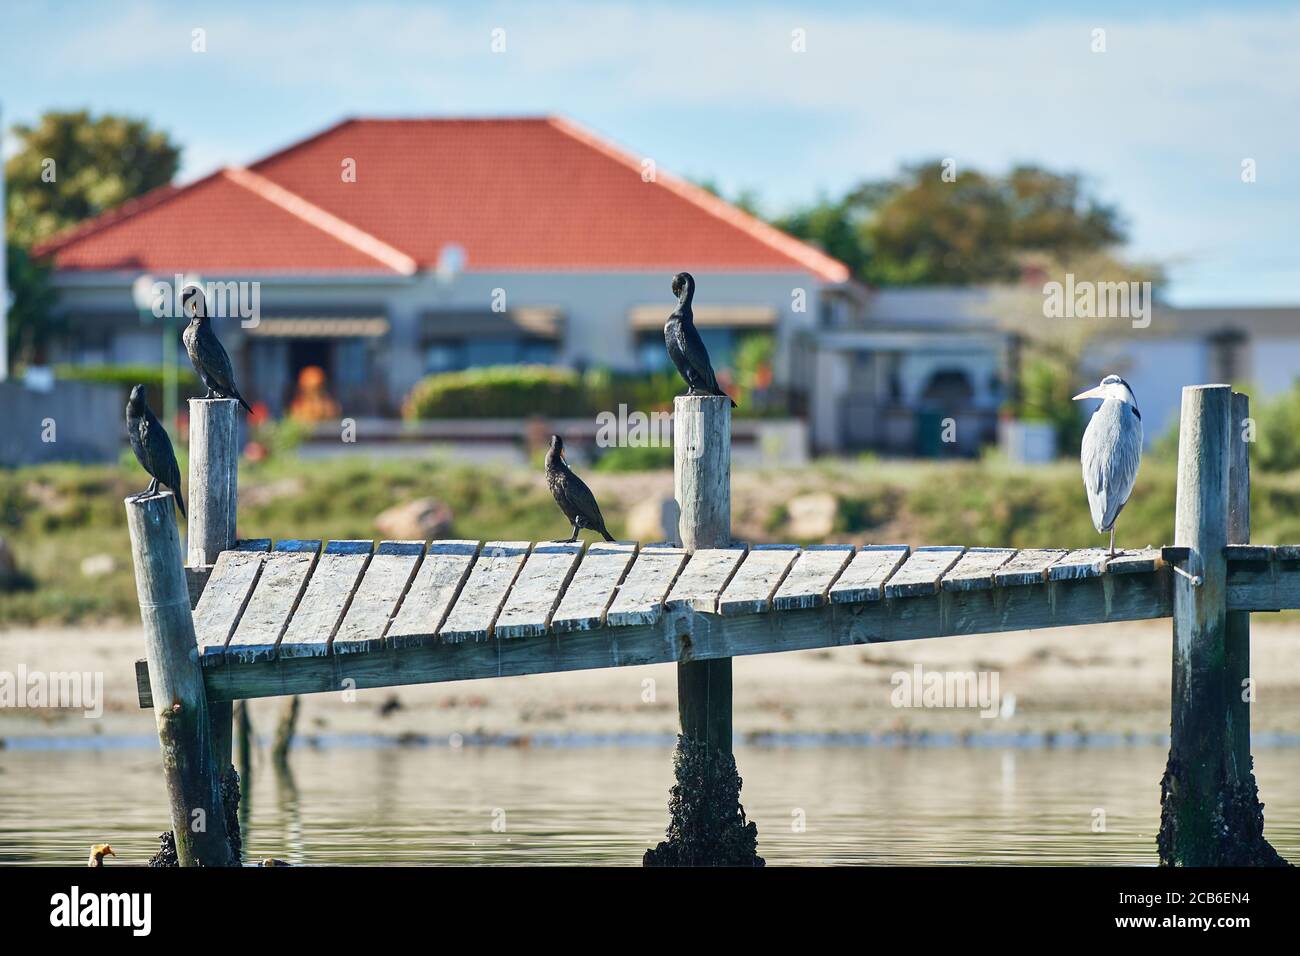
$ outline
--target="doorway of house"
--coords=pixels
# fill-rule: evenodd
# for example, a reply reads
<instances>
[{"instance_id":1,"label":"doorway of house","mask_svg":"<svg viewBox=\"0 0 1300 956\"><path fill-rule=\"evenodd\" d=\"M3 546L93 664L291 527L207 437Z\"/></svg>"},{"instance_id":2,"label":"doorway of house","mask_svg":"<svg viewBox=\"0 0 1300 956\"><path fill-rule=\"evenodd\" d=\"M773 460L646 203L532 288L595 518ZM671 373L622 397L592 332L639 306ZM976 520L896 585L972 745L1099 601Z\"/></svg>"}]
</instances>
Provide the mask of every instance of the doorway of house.
<instances>
[{"instance_id":1,"label":"doorway of house","mask_svg":"<svg viewBox=\"0 0 1300 956\"><path fill-rule=\"evenodd\" d=\"M328 339L318 338L293 339L289 343L289 370L288 391L284 398L286 408L290 405L299 386L302 370L308 367L318 367L324 374L325 389L331 392L335 382L334 353L333 342Z\"/></svg>"}]
</instances>

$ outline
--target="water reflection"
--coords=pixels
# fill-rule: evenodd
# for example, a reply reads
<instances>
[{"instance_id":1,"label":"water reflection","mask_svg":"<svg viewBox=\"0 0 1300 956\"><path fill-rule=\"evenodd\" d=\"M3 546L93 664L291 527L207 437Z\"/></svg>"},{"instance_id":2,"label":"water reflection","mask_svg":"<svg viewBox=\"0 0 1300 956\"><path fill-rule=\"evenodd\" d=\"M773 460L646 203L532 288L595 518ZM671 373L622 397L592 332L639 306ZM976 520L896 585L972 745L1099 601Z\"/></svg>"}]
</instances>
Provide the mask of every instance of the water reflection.
<instances>
[{"instance_id":1,"label":"water reflection","mask_svg":"<svg viewBox=\"0 0 1300 956\"><path fill-rule=\"evenodd\" d=\"M672 774L670 749L647 746L563 749L402 747L297 749L289 773L276 773L268 760L255 765L243 835L248 860L277 856L294 863L335 864L638 864L644 850L662 838ZM760 851L771 864L1107 863L1154 865L1159 785L1166 750L1153 746L1094 750L898 749L831 747L749 748L738 751L747 812L759 825ZM165 824L165 797L156 750L0 751L0 862L80 863L93 842L111 842L124 861L142 862L156 849L156 836ZM1285 857L1300 857L1300 751L1285 747L1257 752L1256 761L1269 838ZM1104 832L1094 832L1099 810L1104 814Z\"/></svg>"}]
</instances>

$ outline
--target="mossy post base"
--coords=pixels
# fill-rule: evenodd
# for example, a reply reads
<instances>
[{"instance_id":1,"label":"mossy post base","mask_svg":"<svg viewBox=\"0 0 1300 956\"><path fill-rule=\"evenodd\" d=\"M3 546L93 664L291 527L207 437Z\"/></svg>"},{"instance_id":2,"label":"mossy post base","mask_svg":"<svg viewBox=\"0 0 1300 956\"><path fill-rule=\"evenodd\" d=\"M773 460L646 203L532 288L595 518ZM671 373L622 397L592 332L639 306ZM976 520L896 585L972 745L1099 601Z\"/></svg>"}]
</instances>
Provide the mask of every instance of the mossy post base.
<instances>
[{"instance_id":1,"label":"mossy post base","mask_svg":"<svg viewBox=\"0 0 1300 956\"><path fill-rule=\"evenodd\" d=\"M722 658L678 663L678 705L681 730L675 755L676 784L671 793L668 839L645 854L644 863L651 866L762 866L756 851L757 825L747 822L740 801L741 782L732 752L732 659ZM681 545L689 550L730 546L730 399L712 396L679 396L674 405L674 454L675 494L680 510L679 536Z\"/></svg>"},{"instance_id":2,"label":"mossy post base","mask_svg":"<svg viewBox=\"0 0 1300 956\"><path fill-rule=\"evenodd\" d=\"M1249 538L1249 469L1243 422L1249 412L1244 396L1234 396L1227 385L1184 387L1180 425L1174 545L1189 548L1189 561L1174 575L1172 712L1170 753L1161 784L1161 822L1157 843L1161 865L1180 866L1286 865L1263 836L1263 817L1249 751L1249 613L1226 611L1227 565L1224 549L1228 543L1246 543Z\"/></svg>"},{"instance_id":3,"label":"mossy post base","mask_svg":"<svg viewBox=\"0 0 1300 956\"><path fill-rule=\"evenodd\" d=\"M169 492L145 498L127 498L126 506L150 680L154 693L154 706L178 862L183 866L224 866L238 863L231 855L221 790L221 771L214 758L212 731L174 514L174 498Z\"/></svg>"}]
</instances>

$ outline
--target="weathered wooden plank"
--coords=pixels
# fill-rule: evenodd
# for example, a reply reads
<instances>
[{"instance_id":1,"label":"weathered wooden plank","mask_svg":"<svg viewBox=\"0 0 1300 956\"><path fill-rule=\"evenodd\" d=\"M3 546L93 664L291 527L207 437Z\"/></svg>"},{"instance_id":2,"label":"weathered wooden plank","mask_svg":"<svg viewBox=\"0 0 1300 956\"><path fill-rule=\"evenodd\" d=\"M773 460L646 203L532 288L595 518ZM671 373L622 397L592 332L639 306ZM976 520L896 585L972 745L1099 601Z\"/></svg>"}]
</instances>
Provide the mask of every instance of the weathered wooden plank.
<instances>
[{"instance_id":1,"label":"weathered wooden plank","mask_svg":"<svg viewBox=\"0 0 1300 956\"><path fill-rule=\"evenodd\" d=\"M439 627L443 624L467 577L479 551L479 540L441 540L432 541L385 637L386 644L397 647L413 647L433 643Z\"/></svg>"},{"instance_id":2,"label":"weathered wooden plank","mask_svg":"<svg viewBox=\"0 0 1300 956\"><path fill-rule=\"evenodd\" d=\"M823 606L826 602L829 589L853 558L855 549L852 545L820 545L807 548L800 554L773 598L772 606L775 611L813 608Z\"/></svg>"},{"instance_id":3,"label":"weathered wooden plank","mask_svg":"<svg viewBox=\"0 0 1300 956\"><path fill-rule=\"evenodd\" d=\"M943 576L940 583L942 589L948 591L963 591L987 589L993 586L992 574L1016 554L1015 549L981 548L969 548Z\"/></svg>"},{"instance_id":4,"label":"weathered wooden plank","mask_svg":"<svg viewBox=\"0 0 1300 956\"><path fill-rule=\"evenodd\" d=\"M1228 544L1224 550L1225 558L1230 562L1269 562L1274 560L1278 549L1272 546L1240 544Z\"/></svg>"},{"instance_id":5,"label":"weathered wooden plank","mask_svg":"<svg viewBox=\"0 0 1300 956\"><path fill-rule=\"evenodd\" d=\"M513 585L505 604L494 626L494 634L502 640L541 635L547 633L551 617L569 584L584 551L582 542L553 541L536 543Z\"/></svg>"},{"instance_id":6,"label":"weathered wooden plank","mask_svg":"<svg viewBox=\"0 0 1300 956\"><path fill-rule=\"evenodd\" d=\"M1108 548L1089 548L1070 551L1048 567L1047 579L1054 581L1098 576L1106 572L1106 563L1109 559Z\"/></svg>"},{"instance_id":7,"label":"weathered wooden plank","mask_svg":"<svg viewBox=\"0 0 1300 956\"><path fill-rule=\"evenodd\" d=\"M799 555L801 550L795 545L760 545L751 549L718 600L718 613L730 616L758 613L770 610L772 598Z\"/></svg>"},{"instance_id":8,"label":"weathered wooden plank","mask_svg":"<svg viewBox=\"0 0 1300 956\"><path fill-rule=\"evenodd\" d=\"M697 611L711 613L715 612L719 595L731 579L747 553L747 545L725 548L704 548L694 551L674 584L665 602L665 611L686 607Z\"/></svg>"},{"instance_id":9,"label":"weathered wooden plank","mask_svg":"<svg viewBox=\"0 0 1300 956\"><path fill-rule=\"evenodd\" d=\"M486 641L492 636L494 623L509 594L510 588L528 556L532 543L524 541L491 541L485 543L476 562L455 603L438 633L442 642Z\"/></svg>"},{"instance_id":10,"label":"weathered wooden plank","mask_svg":"<svg viewBox=\"0 0 1300 956\"><path fill-rule=\"evenodd\" d=\"M384 650L350 659L348 677L362 688L718 658L823 647L846 646L935 637L1170 617L1172 605L1169 567L1150 573L1060 581L1049 587L1029 587L922 595L904 600L829 605L793 614L764 614L730 617L682 610L663 615L655 624L571 632L560 641L548 636L513 640ZM205 680L210 700L333 691L340 687L336 658L289 660L276 660L205 669ZM141 700L149 703L148 687L141 687Z\"/></svg>"},{"instance_id":11,"label":"weathered wooden plank","mask_svg":"<svg viewBox=\"0 0 1300 956\"><path fill-rule=\"evenodd\" d=\"M908 597L936 593L939 589L939 580L959 559L966 549L958 546L939 546L917 548L885 585L884 594L886 598Z\"/></svg>"},{"instance_id":12,"label":"weathered wooden plank","mask_svg":"<svg viewBox=\"0 0 1300 956\"><path fill-rule=\"evenodd\" d=\"M367 540L335 540L327 543L295 611L279 642L276 657L282 659L328 655L330 641L339 626L371 557L374 542Z\"/></svg>"},{"instance_id":13,"label":"weathered wooden plank","mask_svg":"<svg viewBox=\"0 0 1300 956\"><path fill-rule=\"evenodd\" d=\"M1226 591L1228 611L1276 611L1300 608L1300 568L1296 568L1293 562L1284 563L1272 562L1265 564L1251 562L1228 566Z\"/></svg>"},{"instance_id":14,"label":"weathered wooden plank","mask_svg":"<svg viewBox=\"0 0 1300 956\"><path fill-rule=\"evenodd\" d=\"M1118 553L1116 557L1107 559L1105 569L1106 574L1145 573L1154 571L1165 564L1161 556L1161 549L1155 548L1149 548L1140 550Z\"/></svg>"},{"instance_id":15,"label":"weathered wooden plank","mask_svg":"<svg viewBox=\"0 0 1300 956\"><path fill-rule=\"evenodd\" d=\"M829 599L832 604L853 603L880 600L884 594L884 585L910 556L910 548L905 545L870 545L861 547L844 571L830 588Z\"/></svg>"},{"instance_id":16,"label":"weathered wooden plank","mask_svg":"<svg viewBox=\"0 0 1300 956\"><path fill-rule=\"evenodd\" d=\"M238 542L233 549L220 553L202 596L193 611L195 633L200 657L206 665L221 657L253 590L266 552L271 547L270 539L254 539Z\"/></svg>"},{"instance_id":17,"label":"weathered wooden plank","mask_svg":"<svg viewBox=\"0 0 1300 956\"><path fill-rule=\"evenodd\" d=\"M597 542L589 546L562 599L552 618L551 629L556 634L596 628L604 625L606 612L637 553L638 545L634 542Z\"/></svg>"},{"instance_id":18,"label":"weathered wooden plank","mask_svg":"<svg viewBox=\"0 0 1300 956\"><path fill-rule=\"evenodd\" d=\"M278 643L304 591L321 546L320 540L288 540L280 540L265 559L254 591L227 646L226 654L245 662L273 657Z\"/></svg>"},{"instance_id":19,"label":"weathered wooden plank","mask_svg":"<svg viewBox=\"0 0 1300 956\"><path fill-rule=\"evenodd\" d=\"M385 634L418 568L424 553L425 541L382 541L370 561L331 644L332 653L351 654L376 650L383 645Z\"/></svg>"},{"instance_id":20,"label":"weathered wooden plank","mask_svg":"<svg viewBox=\"0 0 1300 956\"><path fill-rule=\"evenodd\" d=\"M663 614L663 602L687 558L685 549L659 546L648 546L641 549L607 612L607 625L622 627L655 623Z\"/></svg>"},{"instance_id":21,"label":"weathered wooden plank","mask_svg":"<svg viewBox=\"0 0 1300 956\"><path fill-rule=\"evenodd\" d=\"M1026 549L1020 551L1009 561L994 573L995 584L1000 587L1019 586L1045 582L1050 567L1069 552L1064 549Z\"/></svg>"}]
</instances>

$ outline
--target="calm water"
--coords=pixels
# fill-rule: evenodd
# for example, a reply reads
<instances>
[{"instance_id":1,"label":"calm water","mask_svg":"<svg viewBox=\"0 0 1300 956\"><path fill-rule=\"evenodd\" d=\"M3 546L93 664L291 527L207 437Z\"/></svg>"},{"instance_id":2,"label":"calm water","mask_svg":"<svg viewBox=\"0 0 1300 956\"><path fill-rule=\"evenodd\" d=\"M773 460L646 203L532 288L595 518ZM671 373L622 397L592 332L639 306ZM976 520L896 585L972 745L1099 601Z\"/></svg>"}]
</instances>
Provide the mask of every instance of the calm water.
<instances>
[{"instance_id":1,"label":"calm water","mask_svg":"<svg viewBox=\"0 0 1300 956\"><path fill-rule=\"evenodd\" d=\"M1149 746L1073 750L913 749L822 747L767 748L748 746L738 750L746 810L759 827L760 851L771 864L1097 863L1154 865L1159 782L1166 750ZM295 752L293 780L279 779L263 761L256 769L244 844L251 859L272 855L307 864L637 864L644 849L662 838L671 773L671 750L657 746L548 749L343 747ZM167 812L156 750L134 747L108 750L0 751L0 863L81 863L93 842L111 842L124 862L143 862L153 851ZM1269 838L1284 856L1300 859L1300 748L1257 749L1256 761ZM1106 833L1092 832L1097 811L1104 811Z\"/></svg>"}]
</instances>

